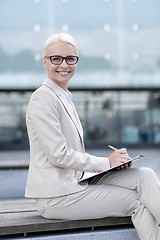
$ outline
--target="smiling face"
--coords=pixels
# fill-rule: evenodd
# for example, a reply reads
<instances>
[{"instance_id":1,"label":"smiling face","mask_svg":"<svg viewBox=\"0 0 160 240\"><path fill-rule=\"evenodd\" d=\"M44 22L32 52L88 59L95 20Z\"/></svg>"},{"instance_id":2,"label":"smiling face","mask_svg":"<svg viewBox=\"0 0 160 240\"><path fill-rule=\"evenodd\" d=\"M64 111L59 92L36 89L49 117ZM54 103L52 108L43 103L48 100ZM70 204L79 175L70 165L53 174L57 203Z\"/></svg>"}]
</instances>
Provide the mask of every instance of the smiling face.
<instances>
[{"instance_id":1,"label":"smiling face","mask_svg":"<svg viewBox=\"0 0 160 240\"><path fill-rule=\"evenodd\" d=\"M48 78L50 78L52 80L63 89L66 91L68 87L68 83L74 74L77 66L77 64L73 65L68 65L65 60L59 65L52 64L50 60L50 59L43 58L43 64L48 74ZM58 42L54 42L48 46L47 55L48 56L58 55L63 57L72 56L77 56L76 51L76 49L70 44L65 42L57 41Z\"/></svg>"}]
</instances>

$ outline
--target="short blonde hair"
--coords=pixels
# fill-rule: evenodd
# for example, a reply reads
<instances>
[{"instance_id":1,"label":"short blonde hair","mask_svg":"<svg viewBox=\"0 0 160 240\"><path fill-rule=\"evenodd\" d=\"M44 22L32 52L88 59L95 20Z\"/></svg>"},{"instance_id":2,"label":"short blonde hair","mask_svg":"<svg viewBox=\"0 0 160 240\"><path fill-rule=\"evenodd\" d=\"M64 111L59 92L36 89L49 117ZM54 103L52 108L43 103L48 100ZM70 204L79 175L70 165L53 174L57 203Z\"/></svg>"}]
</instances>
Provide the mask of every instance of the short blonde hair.
<instances>
[{"instance_id":1,"label":"short blonde hair","mask_svg":"<svg viewBox=\"0 0 160 240\"><path fill-rule=\"evenodd\" d=\"M42 57L45 57L46 56L49 45L53 43L54 42L55 42L59 41L68 43L72 45L75 48L77 56L78 54L78 48L77 44L75 40L70 34L66 33L57 33L59 34L54 34L49 37L44 44L43 48L42 49Z\"/></svg>"}]
</instances>

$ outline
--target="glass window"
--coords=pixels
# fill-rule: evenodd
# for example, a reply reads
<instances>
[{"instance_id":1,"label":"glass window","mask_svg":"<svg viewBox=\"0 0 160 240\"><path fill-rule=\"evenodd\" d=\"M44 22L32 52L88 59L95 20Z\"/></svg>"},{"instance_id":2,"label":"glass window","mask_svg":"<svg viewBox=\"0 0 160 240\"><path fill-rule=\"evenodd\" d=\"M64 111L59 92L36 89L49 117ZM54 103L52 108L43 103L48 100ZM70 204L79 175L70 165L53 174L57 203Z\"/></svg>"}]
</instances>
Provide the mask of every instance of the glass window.
<instances>
[{"instance_id":1,"label":"glass window","mask_svg":"<svg viewBox=\"0 0 160 240\"><path fill-rule=\"evenodd\" d=\"M121 87L125 86L148 87L160 87L160 0L87 0L83 1L79 0L6 0L0 0L0 6L1 11L0 20L0 87L16 88L36 87L41 84L46 74L42 65L41 52L41 48L47 37L54 33L61 32L69 32L75 37L78 43L80 51L80 59L77 72L70 84L73 87Z\"/></svg>"}]
</instances>

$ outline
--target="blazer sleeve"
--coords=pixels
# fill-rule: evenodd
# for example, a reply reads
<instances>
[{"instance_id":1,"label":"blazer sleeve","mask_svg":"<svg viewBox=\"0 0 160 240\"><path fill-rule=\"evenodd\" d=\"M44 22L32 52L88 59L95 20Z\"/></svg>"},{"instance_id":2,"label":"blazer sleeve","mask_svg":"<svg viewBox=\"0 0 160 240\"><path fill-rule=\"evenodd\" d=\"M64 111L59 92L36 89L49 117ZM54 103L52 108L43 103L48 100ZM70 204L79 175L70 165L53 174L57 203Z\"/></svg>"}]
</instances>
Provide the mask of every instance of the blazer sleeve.
<instances>
[{"instance_id":1,"label":"blazer sleeve","mask_svg":"<svg viewBox=\"0 0 160 240\"><path fill-rule=\"evenodd\" d=\"M91 155L87 153L83 153L79 151L76 151L68 147L66 141L65 137L62 132L61 121L59 111L57 104L58 99L57 99L56 95L51 97L43 91L39 91L34 93L31 98L28 108L26 118L27 123L27 127L30 143L30 147L34 149L34 144L35 142L39 144L40 148L47 157L48 161L54 166L66 169L70 169L87 172L103 171L108 170L110 166L108 158L98 157ZM53 97L55 98L53 101Z\"/></svg>"}]
</instances>

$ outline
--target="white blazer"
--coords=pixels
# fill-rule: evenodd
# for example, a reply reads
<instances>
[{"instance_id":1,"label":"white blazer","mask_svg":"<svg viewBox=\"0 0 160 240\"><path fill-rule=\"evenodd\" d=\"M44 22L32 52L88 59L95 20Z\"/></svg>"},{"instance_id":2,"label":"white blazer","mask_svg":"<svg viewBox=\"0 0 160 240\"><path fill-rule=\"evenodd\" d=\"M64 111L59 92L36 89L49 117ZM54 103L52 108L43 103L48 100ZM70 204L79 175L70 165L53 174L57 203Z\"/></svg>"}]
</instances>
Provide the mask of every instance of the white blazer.
<instances>
[{"instance_id":1,"label":"white blazer","mask_svg":"<svg viewBox=\"0 0 160 240\"><path fill-rule=\"evenodd\" d=\"M47 78L43 83L32 95L28 107L26 117L26 122L30 145L30 163L27 181L25 196L33 198L45 198L61 196L84 190L89 185L85 184L79 184L78 182L83 172L88 172L103 171L110 168L110 166L108 158L96 157L85 153L83 138L83 131L77 113L74 114L72 107L68 102L61 91L52 80Z\"/></svg>"}]
</instances>

